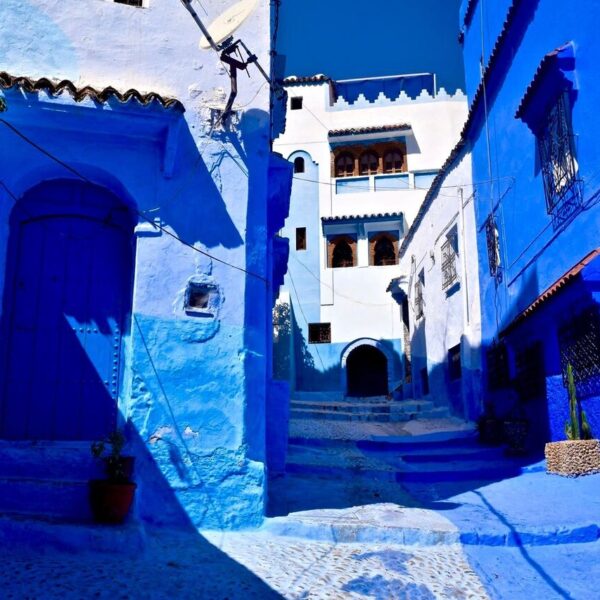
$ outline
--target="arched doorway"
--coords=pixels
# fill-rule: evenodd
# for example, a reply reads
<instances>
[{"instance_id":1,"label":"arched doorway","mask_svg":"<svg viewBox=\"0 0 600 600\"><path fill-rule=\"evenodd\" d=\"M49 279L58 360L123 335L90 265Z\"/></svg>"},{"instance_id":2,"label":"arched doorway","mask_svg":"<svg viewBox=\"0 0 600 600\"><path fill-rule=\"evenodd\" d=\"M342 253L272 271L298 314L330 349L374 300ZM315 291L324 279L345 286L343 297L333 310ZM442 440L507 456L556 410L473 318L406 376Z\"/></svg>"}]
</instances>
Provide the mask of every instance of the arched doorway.
<instances>
[{"instance_id":1,"label":"arched doorway","mask_svg":"<svg viewBox=\"0 0 600 600\"><path fill-rule=\"evenodd\" d=\"M121 340L130 314L133 257L132 234L134 223L131 212L117 197L107 190L84 182L69 180L55 180L42 183L29 191L16 205L11 215L0 347L0 395L1 405L0 436L5 439L54 440L83 440L98 439L115 427L121 365Z\"/></svg>"},{"instance_id":2,"label":"arched doorway","mask_svg":"<svg viewBox=\"0 0 600 600\"><path fill-rule=\"evenodd\" d=\"M369 345L361 345L351 351L347 358L346 364L347 382L347 395L360 397L369 396L376 396L388 394L388 366L386 356L376 347Z\"/></svg>"}]
</instances>

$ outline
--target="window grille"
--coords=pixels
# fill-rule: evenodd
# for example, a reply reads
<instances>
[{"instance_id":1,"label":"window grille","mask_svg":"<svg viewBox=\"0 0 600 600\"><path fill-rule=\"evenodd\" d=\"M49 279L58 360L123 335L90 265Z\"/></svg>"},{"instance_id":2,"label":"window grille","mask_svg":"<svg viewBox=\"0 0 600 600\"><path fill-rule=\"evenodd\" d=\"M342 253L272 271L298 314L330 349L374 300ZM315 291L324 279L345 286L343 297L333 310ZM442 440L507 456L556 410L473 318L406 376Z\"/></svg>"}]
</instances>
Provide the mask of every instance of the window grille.
<instances>
[{"instance_id":1,"label":"window grille","mask_svg":"<svg viewBox=\"0 0 600 600\"><path fill-rule=\"evenodd\" d=\"M491 390L506 389L510 384L510 379L508 363L508 355L506 347L504 343L498 343L493 345L488 349L486 354L488 387Z\"/></svg>"},{"instance_id":2,"label":"window grille","mask_svg":"<svg viewBox=\"0 0 600 600\"><path fill-rule=\"evenodd\" d=\"M331 323L310 323L309 326L309 343L317 344L318 343L331 343Z\"/></svg>"},{"instance_id":3,"label":"window grille","mask_svg":"<svg viewBox=\"0 0 600 600\"><path fill-rule=\"evenodd\" d=\"M418 277L414 285L415 295L414 303L415 313L415 318L418 319L424 317L424 310L423 287L423 283L420 277Z\"/></svg>"},{"instance_id":4,"label":"window grille","mask_svg":"<svg viewBox=\"0 0 600 600\"><path fill-rule=\"evenodd\" d=\"M558 334L563 378L563 384L567 386L567 365L571 364L578 394L582 397L599 394L600 390L600 316L598 312L598 308L594 306L585 310L559 328Z\"/></svg>"},{"instance_id":5,"label":"window grille","mask_svg":"<svg viewBox=\"0 0 600 600\"><path fill-rule=\"evenodd\" d=\"M515 387L521 401L525 401L544 398L546 394L545 370L544 366L543 347L541 342L536 342L517 352L515 358L516 375L515 382Z\"/></svg>"},{"instance_id":6,"label":"window grille","mask_svg":"<svg viewBox=\"0 0 600 600\"><path fill-rule=\"evenodd\" d=\"M448 349L448 363L449 377L451 381L455 380L460 379L462 375L461 360L461 355L460 353L461 349L460 344Z\"/></svg>"},{"instance_id":7,"label":"window grille","mask_svg":"<svg viewBox=\"0 0 600 600\"><path fill-rule=\"evenodd\" d=\"M487 219L485 227L487 247L489 271L492 277L496 277L500 275L500 269L501 261L500 257L499 234L494 214L492 212Z\"/></svg>"},{"instance_id":8,"label":"window grille","mask_svg":"<svg viewBox=\"0 0 600 600\"><path fill-rule=\"evenodd\" d=\"M572 216L581 204L581 187L578 178L578 168L575 156L568 97L562 93L550 109L544 127L538 135L538 145L548 213L552 215L555 226L562 224Z\"/></svg>"},{"instance_id":9,"label":"window grille","mask_svg":"<svg viewBox=\"0 0 600 600\"><path fill-rule=\"evenodd\" d=\"M457 264L457 233L455 228L447 237L446 241L441 245L442 259L442 289L446 290L452 286L458 279Z\"/></svg>"}]
</instances>

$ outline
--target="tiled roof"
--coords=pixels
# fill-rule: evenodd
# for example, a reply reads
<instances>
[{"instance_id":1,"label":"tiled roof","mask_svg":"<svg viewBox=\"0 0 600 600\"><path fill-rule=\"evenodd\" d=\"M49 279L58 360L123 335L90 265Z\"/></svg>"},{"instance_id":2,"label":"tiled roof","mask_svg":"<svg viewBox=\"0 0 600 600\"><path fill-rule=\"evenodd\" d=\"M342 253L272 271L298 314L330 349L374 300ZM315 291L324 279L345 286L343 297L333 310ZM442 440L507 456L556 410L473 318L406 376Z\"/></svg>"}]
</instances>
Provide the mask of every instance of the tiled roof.
<instances>
[{"instance_id":1,"label":"tiled roof","mask_svg":"<svg viewBox=\"0 0 600 600\"><path fill-rule=\"evenodd\" d=\"M539 85L542 79L542 77L547 68L563 49L565 49L569 45L564 45L545 55L540 64L518 107L515 117L520 119Z\"/></svg>"},{"instance_id":2,"label":"tiled roof","mask_svg":"<svg viewBox=\"0 0 600 600\"><path fill-rule=\"evenodd\" d=\"M397 212L395 213L378 213L374 214L352 215L333 216L327 217L322 217L322 223L329 223L337 221L362 220L373 219L378 218L388 218L399 219L403 218L403 212Z\"/></svg>"},{"instance_id":3,"label":"tiled roof","mask_svg":"<svg viewBox=\"0 0 600 600\"><path fill-rule=\"evenodd\" d=\"M27 92L32 93L39 91L45 91L51 95L56 95L65 91L69 93L77 103L87 98L97 102L103 103L113 98L124 104L128 103L134 100L144 106L156 102L166 109L178 110L182 112L186 109L179 100L162 96L157 93L152 92L144 94L135 89L130 89L123 93L112 87L107 87L101 90L88 86L78 88L71 80L54 81L47 78L34 79L22 76L13 76L5 72L0 72L0 89L8 89L17 87Z\"/></svg>"},{"instance_id":4,"label":"tiled roof","mask_svg":"<svg viewBox=\"0 0 600 600\"><path fill-rule=\"evenodd\" d=\"M525 319L528 317L543 304L573 281L579 275L583 269L600 255L600 248L596 248L568 271L541 294L523 311L501 332L501 336L504 336L512 330Z\"/></svg>"},{"instance_id":5,"label":"tiled roof","mask_svg":"<svg viewBox=\"0 0 600 600\"><path fill-rule=\"evenodd\" d=\"M328 133L329 137L338 137L350 135L354 135L400 131L411 130L411 125L403 123L405 124L400 124L376 126L354 128L331 130Z\"/></svg>"},{"instance_id":6,"label":"tiled roof","mask_svg":"<svg viewBox=\"0 0 600 600\"><path fill-rule=\"evenodd\" d=\"M313 76L306 76L302 77L292 76L288 77L283 80L283 84L286 86L319 83L329 82L332 81L331 78L323 74L318 74Z\"/></svg>"},{"instance_id":7,"label":"tiled roof","mask_svg":"<svg viewBox=\"0 0 600 600\"><path fill-rule=\"evenodd\" d=\"M485 91L490 82L491 74L496 65L500 52L503 47L516 14L521 5L530 6L525 0L513 0L502 28L493 48L487 65L483 73L481 81L473 97L465 124L461 133L460 138L434 180L421 206L417 215L401 245L398 256L403 256L415 233L436 196L448 172L467 144L476 119L475 118L483 101Z\"/></svg>"}]
</instances>

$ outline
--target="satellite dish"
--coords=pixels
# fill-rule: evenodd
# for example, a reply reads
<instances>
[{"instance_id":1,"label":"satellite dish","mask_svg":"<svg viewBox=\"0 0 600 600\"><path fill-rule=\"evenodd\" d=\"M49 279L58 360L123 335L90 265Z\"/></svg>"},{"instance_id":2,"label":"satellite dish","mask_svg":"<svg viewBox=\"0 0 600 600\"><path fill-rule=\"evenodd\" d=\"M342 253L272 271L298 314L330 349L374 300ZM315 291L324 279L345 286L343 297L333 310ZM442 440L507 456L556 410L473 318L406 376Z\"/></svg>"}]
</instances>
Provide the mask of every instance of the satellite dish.
<instances>
[{"instance_id":1,"label":"satellite dish","mask_svg":"<svg viewBox=\"0 0 600 600\"><path fill-rule=\"evenodd\" d=\"M209 25L207 29L214 42L218 45L232 36L232 35L242 24L247 19L254 9L258 0L240 0L224 12ZM199 44L201 49L209 49L213 46L205 34L201 39Z\"/></svg>"}]
</instances>

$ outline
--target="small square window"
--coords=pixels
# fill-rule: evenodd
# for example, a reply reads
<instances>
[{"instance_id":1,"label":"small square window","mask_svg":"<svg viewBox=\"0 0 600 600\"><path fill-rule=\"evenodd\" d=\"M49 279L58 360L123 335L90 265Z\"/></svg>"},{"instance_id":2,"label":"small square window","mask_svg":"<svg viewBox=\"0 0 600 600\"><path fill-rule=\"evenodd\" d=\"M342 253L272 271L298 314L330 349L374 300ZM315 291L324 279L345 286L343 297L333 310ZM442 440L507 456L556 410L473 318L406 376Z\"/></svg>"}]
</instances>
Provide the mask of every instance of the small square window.
<instances>
[{"instance_id":1,"label":"small square window","mask_svg":"<svg viewBox=\"0 0 600 600\"><path fill-rule=\"evenodd\" d=\"M185 311L189 313L200 314L204 316L214 316L218 303L218 290L216 285L207 283L189 282L186 290L185 299Z\"/></svg>"},{"instance_id":2,"label":"small square window","mask_svg":"<svg viewBox=\"0 0 600 600\"><path fill-rule=\"evenodd\" d=\"M331 323L310 323L309 326L309 343L331 343Z\"/></svg>"},{"instance_id":3,"label":"small square window","mask_svg":"<svg viewBox=\"0 0 600 600\"><path fill-rule=\"evenodd\" d=\"M143 7L143 0L112 0L116 3L123 4L135 7Z\"/></svg>"},{"instance_id":4,"label":"small square window","mask_svg":"<svg viewBox=\"0 0 600 600\"><path fill-rule=\"evenodd\" d=\"M296 229L296 250L307 250L306 235L306 227L300 227Z\"/></svg>"},{"instance_id":5,"label":"small square window","mask_svg":"<svg viewBox=\"0 0 600 600\"><path fill-rule=\"evenodd\" d=\"M460 344L453 347L448 350L448 361L449 377L451 381L454 380L460 379L462 374L461 362L460 349Z\"/></svg>"},{"instance_id":6,"label":"small square window","mask_svg":"<svg viewBox=\"0 0 600 600\"><path fill-rule=\"evenodd\" d=\"M303 97L292 97L291 100L291 110L299 110L303 108Z\"/></svg>"}]
</instances>

